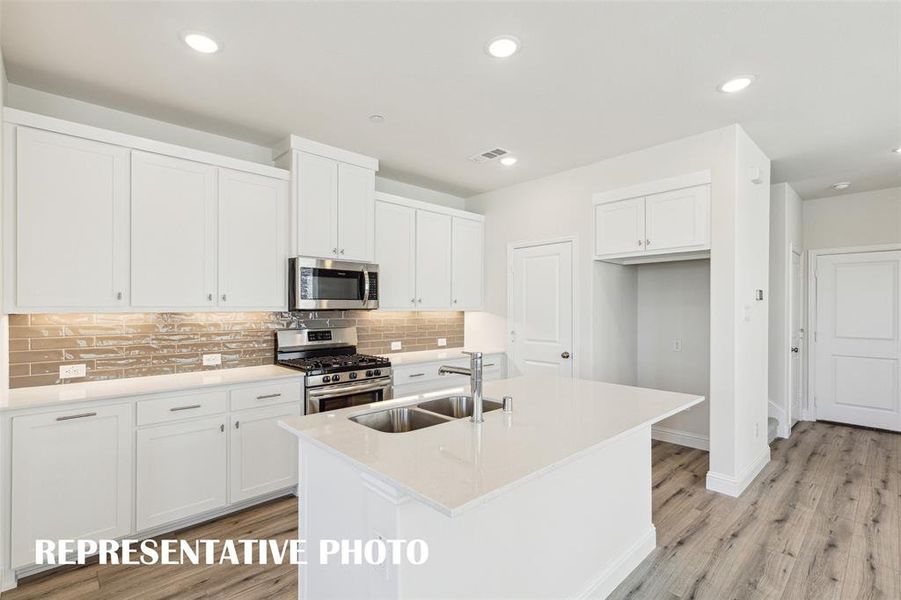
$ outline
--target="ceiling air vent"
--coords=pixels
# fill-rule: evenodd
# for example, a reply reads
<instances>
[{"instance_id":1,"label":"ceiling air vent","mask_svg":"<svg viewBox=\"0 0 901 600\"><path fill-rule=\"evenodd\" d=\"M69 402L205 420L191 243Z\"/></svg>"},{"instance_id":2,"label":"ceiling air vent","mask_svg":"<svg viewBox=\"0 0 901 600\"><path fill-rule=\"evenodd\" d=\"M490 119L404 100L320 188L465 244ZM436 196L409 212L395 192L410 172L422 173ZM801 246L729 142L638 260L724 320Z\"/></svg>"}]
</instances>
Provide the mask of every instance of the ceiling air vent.
<instances>
[{"instance_id":1,"label":"ceiling air vent","mask_svg":"<svg viewBox=\"0 0 901 600\"><path fill-rule=\"evenodd\" d=\"M500 148L495 148L469 157L469 161L470 160L477 163L483 163L495 159L504 155L509 152L505 150Z\"/></svg>"}]
</instances>

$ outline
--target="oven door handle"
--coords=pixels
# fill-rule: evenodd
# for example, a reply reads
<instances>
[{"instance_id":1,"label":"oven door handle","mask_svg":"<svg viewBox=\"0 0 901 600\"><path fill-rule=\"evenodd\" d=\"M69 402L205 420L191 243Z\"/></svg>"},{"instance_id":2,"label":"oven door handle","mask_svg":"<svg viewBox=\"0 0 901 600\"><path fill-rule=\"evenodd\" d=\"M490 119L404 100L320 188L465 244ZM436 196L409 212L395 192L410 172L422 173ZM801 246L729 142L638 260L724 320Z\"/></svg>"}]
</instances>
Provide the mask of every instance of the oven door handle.
<instances>
[{"instance_id":1,"label":"oven door handle","mask_svg":"<svg viewBox=\"0 0 901 600\"><path fill-rule=\"evenodd\" d=\"M307 394L310 398L323 398L344 395L350 393L373 391L390 387L390 380L386 379L381 381L372 383L350 384L344 384L336 386L324 386L317 388L312 388L308 389Z\"/></svg>"},{"instance_id":2,"label":"oven door handle","mask_svg":"<svg viewBox=\"0 0 901 600\"><path fill-rule=\"evenodd\" d=\"M367 270L363 270L364 287L363 294L362 302L364 307L369 300L370 286L369 272Z\"/></svg>"}]
</instances>

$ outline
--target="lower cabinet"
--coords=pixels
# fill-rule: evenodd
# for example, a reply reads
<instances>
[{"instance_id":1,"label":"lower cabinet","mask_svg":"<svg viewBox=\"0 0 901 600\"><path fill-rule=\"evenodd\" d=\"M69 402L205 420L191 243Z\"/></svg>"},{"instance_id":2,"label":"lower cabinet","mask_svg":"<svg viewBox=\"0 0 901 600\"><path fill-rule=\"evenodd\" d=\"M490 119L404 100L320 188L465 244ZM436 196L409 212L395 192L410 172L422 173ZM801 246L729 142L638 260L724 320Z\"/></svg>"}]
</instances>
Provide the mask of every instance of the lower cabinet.
<instances>
[{"instance_id":1,"label":"lower cabinet","mask_svg":"<svg viewBox=\"0 0 901 600\"><path fill-rule=\"evenodd\" d=\"M237 502L282 489L297 484L297 442L295 437L277 425L279 419L301 415L300 403L294 403L244 410L230 415L230 502Z\"/></svg>"},{"instance_id":2,"label":"lower cabinet","mask_svg":"<svg viewBox=\"0 0 901 600\"><path fill-rule=\"evenodd\" d=\"M470 381L469 377L458 375L438 375L438 368L444 365L464 367L469 367L469 359L464 357L432 362L416 363L394 367L392 371L393 383L392 398L399 398L469 385ZM506 359L503 353L485 354L483 358L483 382L506 378Z\"/></svg>"},{"instance_id":3,"label":"lower cabinet","mask_svg":"<svg viewBox=\"0 0 901 600\"><path fill-rule=\"evenodd\" d=\"M36 539L87 539L114 538L126 535L131 531L132 503L132 404L122 404L98 408L62 411L20 416L12 418L11 489L11 567L15 568L34 563Z\"/></svg>"},{"instance_id":4,"label":"lower cabinet","mask_svg":"<svg viewBox=\"0 0 901 600\"><path fill-rule=\"evenodd\" d=\"M222 415L138 430L136 453L136 526L139 531L226 506L227 502L227 438L226 431L227 415Z\"/></svg>"}]
</instances>

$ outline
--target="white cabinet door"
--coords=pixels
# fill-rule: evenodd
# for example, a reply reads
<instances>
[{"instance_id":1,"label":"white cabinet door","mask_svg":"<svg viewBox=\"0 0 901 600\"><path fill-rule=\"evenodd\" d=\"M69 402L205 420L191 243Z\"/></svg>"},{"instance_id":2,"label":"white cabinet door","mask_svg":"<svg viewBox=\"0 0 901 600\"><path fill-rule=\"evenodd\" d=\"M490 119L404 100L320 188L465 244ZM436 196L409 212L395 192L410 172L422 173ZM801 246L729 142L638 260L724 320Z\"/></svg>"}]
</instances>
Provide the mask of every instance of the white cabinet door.
<instances>
[{"instance_id":1,"label":"white cabinet door","mask_svg":"<svg viewBox=\"0 0 901 600\"><path fill-rule=\"evenodd\" d=\"M451 309L451 301L452 216L421 210L417 210L416 245L416 267L417 309Z\"/></svg>"},{"instance_id":2,"label":"white cabinet door","mask_svg":"<svg viewBox=\"0 0 901 600\"><path fill-rule=\"evenodd\" d=\"M137 430L136 466L136 522L138 531L143 530L225 506L227 501L227 437L225 431L227 418L225 414L191 421Z\"/></svg>"},{"instance_id":3,"label":"white cabinet door","mask_svg":"<svg viewBox=\"0 0 901 600\"><path fill-rule=\"evenodd\" d=\"M339 258L345 260L371 262L373 255L373 242L375 174L372 170L350 164L338 163L338 217L337 221L338 229L337 235Z\"/></svg>"},{"instance_id":4,"label":"white cabinet door","mask_svg":"<svg viewBox=\"0 0 901 600\"><path fill-rule=\"evenodd\" d=\"M132 405L115 405L88 409L80 409L14 417L12 423L11 532L12 568L34 563L35 539L108 539L128 535L131 531L132 499Z\"/></svg>"},{"instance_id":5,"label":"white cabinet door","mask_svg":"<svg viewBox=\"0 0 901 600\"><path fill-rule=\"evenodd\" d=\"M416 287L415 283L416 255L416 209L391 203L378 201L375 207L375 261L379 266L379 309L415 309Z\"/></svg>"},{"instance_id":6,"label":"white cabinet door","mask_svg":"<svg viewBox=\"0 0 901 600\"><path fill-rule=\"evenodd\" d=\"M278 425L278 419L301 415L301 403L292 403L258 408L233 413L230 418L230 494L229 501L233 503L296 485L298 473L297 461L298 455L298 446L296 437Z\"/></svg>"},{"instance_id":7,"label":"white cabinet door","mask_svg":"<svg viewBox=\"0 0 901 600\"><path fill-rule=\"evenodd\" d=\"M131 244L132 307L159 307L168 309L208 307L216 305L216 222L217 204L216 191L217 169L209 165L144 152L132 151Z\"/></svg>"},{"instance_id":8,"label":"white cabinet door","mask_svg":"<svg viewBox=\"0 0 901 600\"><path fill-rule=\"evenodd\" d=\"M476 310L482 308L483 262L483 222L453 216L452 263L452 308L456 310Z\"/></svg>"},{"instance_id":9,"label":"white cabinet door","mask_svg":"<svg viewBox=\"0 0 901 600\"><path fill-rule=\"evenodd\" d=\"M285 310L287 301L286 284L287 265L286 232L286 187L284 181L268 177L225 169L219 169L219 283L219 306L228 308Z\"/></svg>"},{"instance_id":10,"label":"white cabinet door","mask_svg":"<svg viewBox=\"0 0 901 600\"><path fill-rule=\"evenodd\" d=\"M19 126L16 130L15 161L15 297L10 299L20 308L103 308L127 305L128 263L128 194L128 151L120 147Z\"/></svg>"},{"instance_id":11,"label":"white cabinet door","mask_svg":"<svg viewBox=\"0 0 901 600\"><path fill-rule=\"evenodd\" d=\"M683 250L709 247L709 233L710 225L709 210L710 206L709 184L650 195L645 198L646 208L646 252L653 253L668 250Z\"/></svg>"},{"instance_id":12,"label":"white cabinet door","mask_svg":"<svg viewBox=\"0 0 901 600\"><path fill-rule=\"evenodd\" d=\"M645 227L645 210L644 197L631 199L595 205L595 256L640 252L644 251Z\"/></svg>"},{"instance_id":13,"label":"white cabinet door","mask_svg":"<svg viewBox=\"0 0 901 600\"><path fill-rule=\"evenodd\" d=\"M327 258L336 258L338 246L337 233L338 211L338 172L337 163L330 159L298 151L296 158L296 167L297 221L296 225L298 254L304 256L313 256Z\"/></svg>"}]
</instances>

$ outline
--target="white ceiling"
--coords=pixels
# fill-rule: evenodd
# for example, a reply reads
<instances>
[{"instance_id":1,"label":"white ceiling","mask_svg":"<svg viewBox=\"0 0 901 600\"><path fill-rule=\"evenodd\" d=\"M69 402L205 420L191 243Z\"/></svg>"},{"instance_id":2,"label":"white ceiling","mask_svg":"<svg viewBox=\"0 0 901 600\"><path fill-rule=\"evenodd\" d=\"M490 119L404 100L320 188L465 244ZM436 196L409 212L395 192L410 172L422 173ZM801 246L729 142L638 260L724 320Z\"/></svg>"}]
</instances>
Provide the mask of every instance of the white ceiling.
<instances>
[{"instance_id":1,"label":"white ceiling","mask_svg":"<svg viewBox=\"0 0 901 600\"><path fill-rule=\"evenodd\" d=\"M686 2L646 3L375 3L16 2L2 2L2 48L10 82L270 146L290 132L380 158L384 175L462 195L495 189L736 122L740 123L773 160L773 182L789 181L804 198L828 195L831 182L850 179L853 192L901 185L901 156L889 152L901 143L901 3ZM187 49L178 37L186 28L211 32L224 46L219 54L203 56ZM514 34L524 42L521 52L505 62L490 58L483 50L486 40L500 34ZM514 168L469 162L467 156L497 146L509 149L521 159ZM746 72L759 76L756 85L730 97L714 90L721 81ZM374 125L366 117L383 113L386 122Z\"/></svg>"}]
</instances>

